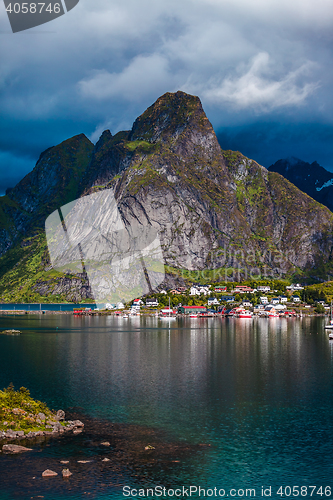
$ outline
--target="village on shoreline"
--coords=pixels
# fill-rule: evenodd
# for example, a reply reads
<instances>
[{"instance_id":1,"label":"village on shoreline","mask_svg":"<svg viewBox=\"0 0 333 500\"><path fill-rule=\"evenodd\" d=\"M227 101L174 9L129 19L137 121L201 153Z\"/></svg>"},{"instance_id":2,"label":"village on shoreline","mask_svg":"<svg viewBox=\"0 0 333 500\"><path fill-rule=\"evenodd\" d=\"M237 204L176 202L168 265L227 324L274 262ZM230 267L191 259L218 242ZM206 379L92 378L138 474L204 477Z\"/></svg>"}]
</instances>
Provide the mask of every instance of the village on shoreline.
<instances>
[{"instance_id":1,"label":"village on shoreline","mask_svg":"<svg viewBox=\"0 0 333 500\"><path fill-rule=\"evenodd\" d=\"M259 284L250 282L245 284L232 283L210 284L194 283L188 286L181 286L171 289L162 289L157 292L126 302L95 304L39 304L39 309L33 309L33 305L21 304L16 304L14 308L1 304L1 314L63 314L90 315L143 316L201 316L236 316L245 311L248 316L279 316L318 315L329 314L331 301L333 296L333 282L327 282L322 285L316 285L304 286L298 283L289 284L283 280L273 280ZM57 306L61 310L55 310L49 306Z\"/></svg>"},{"instance_id":2,"label":"village on shoreline","mask_svg":"<svg viewBox=\"0 0 333 500\"><path fill-rule=\"evenodd\" d=\"M228 284L214 285L195 283L188 287L178 287L167 291L163 289L159 292L145 297L134 299L131 304L106 304L106 309L117 314L121 311L134 315L148 313L154 309L155 313L162 316L177 315L185 315L212 316L216 315L229 316L238 316L243 311L247 311L252 314L260 316L281 315L290 316L304 314L324 314L330 312L329 298L324 292L316 290L310 290L298 283L289 285L280 281L274 281L269 285L258 285L254 287L238 284Z\"/></svg>"}]
</instances>

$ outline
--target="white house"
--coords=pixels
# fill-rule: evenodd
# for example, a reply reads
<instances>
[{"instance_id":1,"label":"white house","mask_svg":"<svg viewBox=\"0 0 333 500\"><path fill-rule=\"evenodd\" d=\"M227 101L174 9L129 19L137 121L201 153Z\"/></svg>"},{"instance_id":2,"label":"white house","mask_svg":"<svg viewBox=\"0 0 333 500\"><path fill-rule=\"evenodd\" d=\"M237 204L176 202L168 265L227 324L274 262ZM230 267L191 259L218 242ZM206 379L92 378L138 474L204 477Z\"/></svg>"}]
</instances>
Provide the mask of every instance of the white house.
<instances>
[{"instance_id":1,"label":"white house","mask_svg":"<svg viewBox=\"0 0 333 500\"><path fill-rule=\"evenodd\" d=\"M286 305L284 304L277 304L275 307L276 310L279 311L284 310L286 309Z\"/></svg>"},{"instance_id":2,"label":"white house","mask_svg":"<svg viewBox=\"0 0 333 500\"><path fill-rule=\"evenodd\" d=\"M287 290L295 291L296 290L302 290L305 288L298 283L296 284L291 284L291 285L286 287Z\"/></svg>"},{"instance_id":3,"label":"white house","mask_svg":"<svg viewBox=\"0 0 333 500\"><path fill-rule=\"evenodd\" d=\"M122 302L118 302L116 305L116 309L124 309L125 307L125 306Z\"/></svg>"},{"instance_id":4,"label":"white house","mask_svg":"<svg viewBox=\"0 0 333 500\"><path fill-rule=\"evenodd\" d=\"M252 305L253 304L249 301L247 300L244 300L241 305L241 306L246 307L251 307Z\"/></svg>"},{"instance_id":5,"label":"white house","mask_svg":"<svg viewBox=\"0 0 333 500\"><path fill-rule=\"evenodd\" d=\"M158 303L157 299L153 298L149 299L147 299L146 302L146 306L149 307L157 307L159 303Z\"/></svg>"},{"instance_id":6,"label":"white house","mask_svg":"<svg viewBox=\"0 0 333 500\"><path fill-rule=\"evenodd\" d=\"M281 296L279 296L280 303L286 303L288 301L288 297L283 295Z\"/></svg>"},{"instance_id":7,"label":"white house","mask_svg":"<svg viewBox=\"0 0 333 500\"><path fill-rule=\"evenodd\" d=\"M208 306L215 305L219 305L219 302L217 298L213 297L209 298L208 299Z\"/></svg>"},{"instance_id":8,"label":"white house","mask_svg":"<svg viewBox=\"0 0 333 500\"><path fill-rule=\"evenodd\" d=\"M293 295L292 298L293 302L296 303L300 302L301 300L297 295Z\"/></svg>"},{"instance_id":9,"label":"white house","mask_svg":"<svg viewBox=\"0 0 333 500\"><path fill-rule=\"evenodd\" d=\"M271 302L272 306L273 305L279 304L279 298L275 297L273 297L270 302Z\"/></svg>"},{"instance_id":10,"label":"white house","mask_svg":"<svg viewBox=\"0 0 333 500\"><path fill-rule=\"evenodd\" d=\"M257 289L258 291L263 292L270 292L271 289L270 286L258 286Z\"/></svg>"},{"instance_id":11,"label":"white house","mask_svg":"<svg viewBox=\"0 0 333 500\"><path fill-rule=\"evenodd\" d=\"M205 296L210 294L209 286L203 285L193 285L190 289L190 295L203 295Z\"/></svg>"},{"instance_id":12,"label":"white house","mask_svg":"<svg viewBox=\"0 0 333 500\"><path fill-rule=\"evenodd\" d=\"M268 298L265 296L261 296L260 299L261 304L268 304Z\"/></svg>"},{"instance_id":13,"label":"white house","mask_svg":"<svg viewBox=\"0 0 333 500\"><path fill-rule=\"evenodd\" d=\"M143 302L142 299L138 298L133 300L133 305L140 306L144 303Z\"/></svg>"}]
</instances>

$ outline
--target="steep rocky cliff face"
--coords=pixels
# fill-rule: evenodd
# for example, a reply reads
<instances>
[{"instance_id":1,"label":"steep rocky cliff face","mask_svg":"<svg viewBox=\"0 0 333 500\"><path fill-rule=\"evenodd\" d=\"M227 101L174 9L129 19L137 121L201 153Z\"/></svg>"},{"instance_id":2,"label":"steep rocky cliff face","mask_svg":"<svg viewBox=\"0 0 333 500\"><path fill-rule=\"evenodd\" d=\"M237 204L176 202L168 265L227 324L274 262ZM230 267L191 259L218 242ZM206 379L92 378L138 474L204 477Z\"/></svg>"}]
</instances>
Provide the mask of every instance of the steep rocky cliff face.
<instances>
[{"instance_id":1,"label":"steep rocky cliff face","mask_svg":"<svg viewBox=\"0 0 333 500\"><path fill-rule=\"evenodd\" d=\"M332 251L332 214L279 175L270 172L237 152L222 151L198 98L178 92L163 96L136 120L131 131L111 142L107 152L114 177L103 183L99 169L95 169L95 179L87 193L107 187L114 187L121 214L128 225L134 219L156 227L160 234L166 262L170 267L192 269L234 267L267 269L274 273L288 272L294 268L309 269L330 262ZM112 162L117 158L116 169Z\"/></svg>"},{"instance_id":2,"label":"steep rocky cliff face","mask_svg":"<svg viewBox=\"0 0 333 500\"><path fill-rule=\"evenodd\" d=\"M278 174L267 170L238 152L223 151L197 97L179 92L162 96L136 120L131 130L112 135L106 130L94 148L83 135L65 142L75 141L76 147L59 163L57 148L53 148L42 155L34 171L13 190L0 207L11 214L10 230L21 236L20 245L5 253L15 239L2 236L1 241L3 257L0 262L3 285L0 292L8 298L18 286L12 286L14 269L20 269L26 278L21 292L22 297L30 291L30 299L42 294L75 300L79 297L89 297L89 287L84 276L63 276L51 269L42 232L38 234L38 243L32 229L40 226L47 215L57 208L81 195L87 195L106 189L113 189L124 225L128 228L135 223L156 228L160 236L165 262L169 270L181 269L192 270L212 269L220 270L215 279L222 279L237 271L239 277L266 275L280 276L287 273L307 273L324 276L325 272L332 267L333 229L333 214ZM32 220L25 233L18 224L22 217L22 221ZM28 273L34 261L34 279ZM35 244L40 251L39 258L33 257L36 253ZM49 170L53 173L48 177L42 176ZM73 294L68 280L72 280Z\"/></svg>"},{"instance_id":3,"label":"steep rocky cliff face","mask_svg":"<svg viewBox=\"0 0 333 500\"><path fill-rule=\"evenodd\" d=\"M43 152L40 156L33 171L26 176L10 191L8 195L0 198L0 256L10 249L16 242L21 240L23 235L29 235L33 232L43 230L46 216L59 206L72 200L81 195L78 180L83 176L90 163L93 145L84 135L81 134Z\"/></svg>"}]
</instances>

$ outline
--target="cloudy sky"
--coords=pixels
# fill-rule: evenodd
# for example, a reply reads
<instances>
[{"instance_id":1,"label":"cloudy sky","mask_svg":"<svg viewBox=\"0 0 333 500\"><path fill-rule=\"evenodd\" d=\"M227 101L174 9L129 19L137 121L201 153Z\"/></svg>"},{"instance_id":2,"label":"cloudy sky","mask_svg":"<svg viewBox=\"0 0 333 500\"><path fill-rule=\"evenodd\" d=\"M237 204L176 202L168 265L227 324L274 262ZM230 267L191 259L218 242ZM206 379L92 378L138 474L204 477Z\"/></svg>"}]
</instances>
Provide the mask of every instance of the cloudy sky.
<instances>
[{"instance_id":1,"label":"cloudy sky","mask_svg":"<svg viewBox=\"0 0 333 500\"><path fill-rule=\"evenodd\" d=\"M280 158L295 156L310 162L316 161L333 172L333 0L80 0L79 4L65 15L40 27L13 34L2 1L0 7L0 101L1 111L0 156L0 193L12 186L33 168L41 151L81 132L95 142L104 129L109 128L112 133L130 128L136 117L165 92L181 90L200 96L207 115L216 130L223 148L238 150L267 167Z\"/></svg>"}]
</instances>

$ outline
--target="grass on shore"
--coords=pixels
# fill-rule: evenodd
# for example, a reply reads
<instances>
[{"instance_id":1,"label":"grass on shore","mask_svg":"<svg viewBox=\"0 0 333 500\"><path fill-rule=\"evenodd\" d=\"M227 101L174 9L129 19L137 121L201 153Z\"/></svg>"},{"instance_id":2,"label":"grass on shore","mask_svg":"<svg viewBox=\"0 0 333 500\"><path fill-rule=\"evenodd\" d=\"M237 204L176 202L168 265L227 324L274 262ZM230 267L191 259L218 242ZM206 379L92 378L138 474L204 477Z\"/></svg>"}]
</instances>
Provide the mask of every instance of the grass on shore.
<instances>
[{"instance_id":1,"label":"grass on shore","mask_svg":"<svg viewBox=\"0 0 333 500\"><path fill-rule=\"evenodd\" d=\"M19 391L15 391L13 386L11 383L8 388L0 391L0 431L5 431L9 430L18 431L24 431L24 433L50 430L46 427L48 420L55 421L55 414L42 402L32 398L28 389L21 387ZM42 422L38 417L39 412L40 413L44 414L46 418Z\"/></svg>"}]
</instances>

